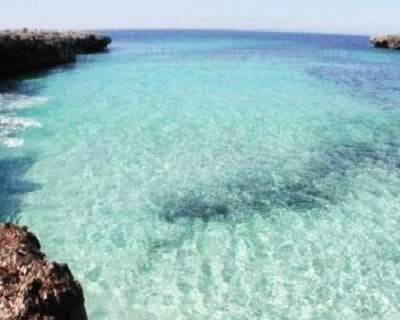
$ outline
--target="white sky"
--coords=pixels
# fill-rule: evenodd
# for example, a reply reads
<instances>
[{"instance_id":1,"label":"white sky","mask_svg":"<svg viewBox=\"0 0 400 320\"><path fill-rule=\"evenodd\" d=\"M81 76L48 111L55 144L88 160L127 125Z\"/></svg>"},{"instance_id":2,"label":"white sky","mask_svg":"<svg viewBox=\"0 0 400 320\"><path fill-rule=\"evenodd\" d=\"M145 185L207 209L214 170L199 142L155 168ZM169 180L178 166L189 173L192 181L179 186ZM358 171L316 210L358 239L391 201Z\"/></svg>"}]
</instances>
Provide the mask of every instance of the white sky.
<instances>
[{"instance_id":1,"label":"white sky","mask_svg":"<svg viewBox=\"0 0 400 320\"><path fill-rule=\"evenodd\" d=\"M400 0L272 0L146 0L0 0L0 28L20 28L24 27L37 28L66 29L157 28L193 28L216 29L245 29L287 31L299 31L360 34L383 33L400 33Z\"/></svg>"}]
</instances>

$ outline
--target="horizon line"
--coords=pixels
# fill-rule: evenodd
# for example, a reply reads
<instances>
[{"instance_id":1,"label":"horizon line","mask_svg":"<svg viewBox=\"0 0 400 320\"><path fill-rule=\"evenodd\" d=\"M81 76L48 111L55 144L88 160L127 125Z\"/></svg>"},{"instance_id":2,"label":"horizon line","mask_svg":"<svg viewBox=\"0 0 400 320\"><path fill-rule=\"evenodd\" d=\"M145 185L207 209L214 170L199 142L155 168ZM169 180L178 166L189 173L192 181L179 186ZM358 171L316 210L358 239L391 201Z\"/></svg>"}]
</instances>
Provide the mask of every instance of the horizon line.
<instances>
[{"instance_id":1,"label":"horizon line","mask_svg":"<svg viewBox=\"0 0 400 320\"><path fill-rule=\"evenodd\" d=\"M174 28L168 27L163 28L163 27L158 28L152 27L144 27L126 28L122 28L119 27L115 28L107 28L83 29L81 30L96 31L127 31L131 30L144 31L221 31L248 32L271 33L280 33L303 34L312 34L319 35L317 34L332 35L355 36L369 36L379 34L386 34L386 33L379 33L379 32L371 34L369 33L342 33L326 31L322 31L300 30L285 30L263 29L255 29L251 28L247 29L237 28L225 28L191 27L178 27ZM387 33L388 35L392 33Z\"/></svg>"},{"instance_id":2,"label":"horizon line","mask_svg":"<svg viewBox=\"0 0 400 320\"><path fill-rule=\"evenodd\" d=\"M194 27L112 27L90 28L42 28L26 27L29 30L54 31L98 31L102 32L107 31L209 31L232 32L248 32L271 33L303 34L312 34L316 35L321 34L325 35L348 36L355 36L366 37L374 35L386 34L390 35L393 33L384 33L380 32L372 33L354 33L326 31L298 30L265 29L247 28L230 28ZM10 30L11 31L16 31L24 29L25 27L20 28L0 28L0 31Z\"/></svg>"}]
</instances>

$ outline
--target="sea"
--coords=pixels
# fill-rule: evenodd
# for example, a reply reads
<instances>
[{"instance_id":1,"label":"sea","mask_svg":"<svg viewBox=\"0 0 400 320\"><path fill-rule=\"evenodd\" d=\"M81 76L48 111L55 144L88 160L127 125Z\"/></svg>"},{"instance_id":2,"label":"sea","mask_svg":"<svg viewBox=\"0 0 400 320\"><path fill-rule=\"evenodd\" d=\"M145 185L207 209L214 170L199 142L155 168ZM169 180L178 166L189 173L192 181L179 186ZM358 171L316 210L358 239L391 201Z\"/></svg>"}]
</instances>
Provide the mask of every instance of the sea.
<instances>
[{"instance_id":1,"label":"sea","mask_svg":"<svg viewBox=\"0 0 400 320\"><path fill-rule=\"evenodd\" d=\"M356 36L212 30L121 30L102 32L112 37L113 43L106 52L82 56L74 63L0 82L0 220L28 226L38 237L49 260L67 263L83 287L89 319L167 319L364 320L400 320L400 52L371 48L367 36Z\"/></svg>"}]
</instances>

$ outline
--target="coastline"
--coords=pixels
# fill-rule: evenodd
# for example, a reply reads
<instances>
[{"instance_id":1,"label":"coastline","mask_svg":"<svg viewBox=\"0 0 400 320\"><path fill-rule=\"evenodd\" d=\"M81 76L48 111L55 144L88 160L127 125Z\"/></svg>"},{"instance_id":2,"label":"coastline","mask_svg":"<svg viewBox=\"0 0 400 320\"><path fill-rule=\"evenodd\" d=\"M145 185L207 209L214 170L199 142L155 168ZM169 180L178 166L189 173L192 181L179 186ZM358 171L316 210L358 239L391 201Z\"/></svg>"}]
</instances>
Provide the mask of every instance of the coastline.
<instances>
[{"instance_id":1,"label":"coastline","mask_svg":"<svg viewBox=\"0 0 400 320\"><path fill-rule=\"evenodd\" d=\"M20 227L7 223L0 223L0 314L1 319L57 319L88 320L84 304L84 298L81 286L74 278L68 266L47 261L41 247L39 240L25 227Z\"/></svg>"},{"instance_id":2,"label":"coastline","mask_svg":"<svg viewBox=\"0 0 400 320\"><path fill-rule=\"evenodd\" d=\"M0 31L0 79L7 78L27 72L40 70L58 65L76 61L77 54L89 54L104 51L112 41L110 37L100 34L80 32L35 31L25 29L20 31Z\"/></svg>"},{"instance_id":3,"label":"coastline","mask_svg":"<svg viewBox=\"0 0 400 320\"><path fill-rule=\"evenodd\" d=\"M379 48L388 48L394 50L400 50L400 35L375 35L371 37L370 36L370 41L374 47Z\"/></svg>"},{"instance_id":4,"label":"coastline","mask_svg":"<svg viewBox=\"0 0 400 320\"><path fill-rule=\"evenodd\" d=\"M68 266L47 261L36 236L29 232L27 228L7 223L0 223L0 319L25 319L48 317L59 319L86 320L87 316L84 304L84 295L81 285L74 278ZM14 77L22 76L33 71L38 71L67 63L75 62L77 54L90 54L104 51L111 42L111 37L92 33L72 32L29 31L25 29L20 31L0 31L0 81L7 81ZM11 135L9 139L10 146L19 146L18 140L12 135L19 129L32 125L40 127L38 123L13 116L3 116L0 111L0 137ZM2 181L2 186L7 194L9 186L3 184L8 181Z\"/></svg>"},{"instance_id":5,"label":"coastline","mask_svg":"<svg viewBox=\"0 0 400 320\"><path fill-rule=\"evenodd\" d=\"M241 306L243 286L234 279L246 279L246 289L257 292L258 277L278 280L279 286L270 281L267 288L272 292L290 292L295 284L300 296L314 294L321 288L330 290L320 301L329 308L336 288L333 278L348 279L340 267L347 261L357 264L360 252L370 256L380 249L391 250L391 238L383 243L374 235L385 233L372 217L367 201L380 202L361 187L372 184L379 193L379 181L355 180L355 195L364 202L344 202L347 184L358 177L352 173L360 168L368 179L373 169L383 171L392 164L396 141L382 124L392 125L380 112L371 92L385 92L378 73L388 71L372 67L377 63L368 58L372 54L379 61L398 57L387 50L375 50L368 46L367 39L353 39L362 51L361 61L347 59L353 53L325 57L326 47L316 48L317 53L306 57L313 67L306 76L314 81L300 86L300 74L284 67L289 58L281 53L282 44L277 44L252 65L232 55L228 66L241 66L233 70L224 67L220 52L214 52L221 45L220 34L206 52L212 59L206 69L204 63L195 64L205 53L189 51L178 36L173 49L192 63L185 73L177 72L177 55L148 60L142 47L133 49L134 44L126 44L127 55L119 60L118 50L123 44L118 43L112 55L101 54L95 57L96 63L76 64L74 72L62 71L36 82L49 90L44 92L52 101L38 112L27 113L43 123L46 130L60 133L27 140L28 147L41 140L47 140L34 148L46 157L22 161L8 179L10 200L17 191L22 202L19 223L27 225L39 236L52 260L69 262L86 289L87 311L92 318L150 318L158 312L167 316L170 307L175 309L175 315L196 315L198 303L205 303L204 317L219 313L234 318L233 310ZM290 140L271 135L279 125L283 137L298 137L299 149L309 150L304 141L321 148L312 159L294 160ZM255 319L259 313L271 314L262 306L273 301L261 291L259 296L241 309ZM201 287L202 283L218 284L221 267L226 271L228 293L215 285L209 289L227 299L222 306L216 305L208 288ZM359 90L368 104L356 105L357 98L338 93L333 97L323 88L333 83L341 89ZM283 174L290 173L289 181L277 188L269 178L269 172L282 177L279 164L285 161L290 165ZM208 171L211 177L216 167L230 180L217 179L201 188L191 191ZM288 309L275 311L274 315L297 314L311 305L295 300ZM319 267L304 269L314 257L327 259L316 262L339 261L323 274ZM353 293L343 289L342 305L361 305ZM362 237L370 226L376 233L370 232L372 247L362 248ZM277 165L257 165L259 159L276 159L281 151L282 155ZM371 261L364 261L373 275L365 280L367 286L374 285L370 279L378 274ZM294 48L289 57L298 62L296 52L309 53L307 45ZM150 203L139 202L154 196L155 211L141 210ZM228 203L229 218L219 214L219 203ZM326 130L321 137L310 133L308 125ZM10 158L3 172L10 172L19 158ZM248 208L256 213L241 220L235 218ZM261 57L243 42L248 57ZM235 41L224 54L224 59L238 47ZM287 80L295 82L282 93L280 87ZM376 143L369 143L369 136L384 136ZM382 222L388 221L389 215L382 205ZM312 274L315 286L308 286L307 274ZM169 166L165 173L161 163L152 159L164 160ZM356 271L350 270L353 281L361 280ZM285 148L267 153L269 145ZM289 106L305 100L307 105L297 104L299 111ZM374 116L375 129L365 121ZM220 77L228 72L236 82ZM159 49L165 49L165 38L161 38ZM260 136L269 137L271 142L257 140ZM266 47L262 38L256 42L262 48ZM297 42L310 45L308 37ZM203 210L210 214L204 219L199 213ZM282 62L275 70L271 61ZM336 237L336 227L340 228L342 237ZM15 189L15 181L19 182L24 188ZM197 120L212 119L212 125ZM261 233L271 238L253 238ZM258 256L259 252L274 252L269 255ZM215 90L222 81L227 87ZM342 254L347 247L351 250L348 256ZM232 204L238 196L241 206ZM370 92L366 81L375 85ZM342 217L355 219L347 230L349 220ZM255 269L242 270L242 264ZM371 298L366 290L361 297ZM367 226L353 231L356 225ZM383 107L391 107L385 99ZM347 106L355 106L349 114ZM323 247L327 242L336 246ZM265 92L265 82L271 89ZM338 115L345 125L337 122ZM81 85L93 80L90 86ZM305 256L296 255L299 249ZM381 295L372 292L380 301ZM331 36L324 43L331 44ZM199 243L201 251L194 251ZM294 273L298 278L287 278ZM168 301L168 307L159 301Z\"/></svg>"}]
</instances>

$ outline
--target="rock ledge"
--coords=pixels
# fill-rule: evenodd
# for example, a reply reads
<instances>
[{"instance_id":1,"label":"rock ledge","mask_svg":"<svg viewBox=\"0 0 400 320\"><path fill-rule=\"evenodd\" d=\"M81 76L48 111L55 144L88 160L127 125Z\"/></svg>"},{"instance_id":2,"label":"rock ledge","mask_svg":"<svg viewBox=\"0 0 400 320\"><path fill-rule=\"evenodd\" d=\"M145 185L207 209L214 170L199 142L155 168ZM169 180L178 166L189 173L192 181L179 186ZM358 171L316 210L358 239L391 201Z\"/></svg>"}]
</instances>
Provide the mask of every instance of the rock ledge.
<instances>
[{"instance_id":1,"label":"rock ledge","mask_svg":"<svg viewBox=\"0 0 400 320\"><path fill-rule=\"evenodd\" d=\"M25 228L9 224L1 223L0 228L0 320L18 320L23 319L46 320L87 320L82 289L78 282L74 280L68 266L47 262L44 255L40 250L40 244L37 238Z\"/></svg>"},{"instance_id":2,"label":"rock ledge","mask_svg":"<svg viewBox=\"0 0 400 320\"><path fill-rule=\"evenodd\" d=\"M387 48L396 50L400 50L400 35L375 35L370 38L370 40L373 46L379 48Z\"/></svg>"},{"instance_id":3,"label":"rock ledge","mask_svg":"<svg viewBox=\"0 0 400 320\"><path fill-rule=\"evenodd\" d=\"M97 52L105 50L111 42L111 38L103 35L78 32L61 32L39 31L30 31L25 29L21 31L0 31L0 77L9 77L24 72L38 70L64 63L75 62L77 54L85 54Z\"/></svg>"}]
</instances>

